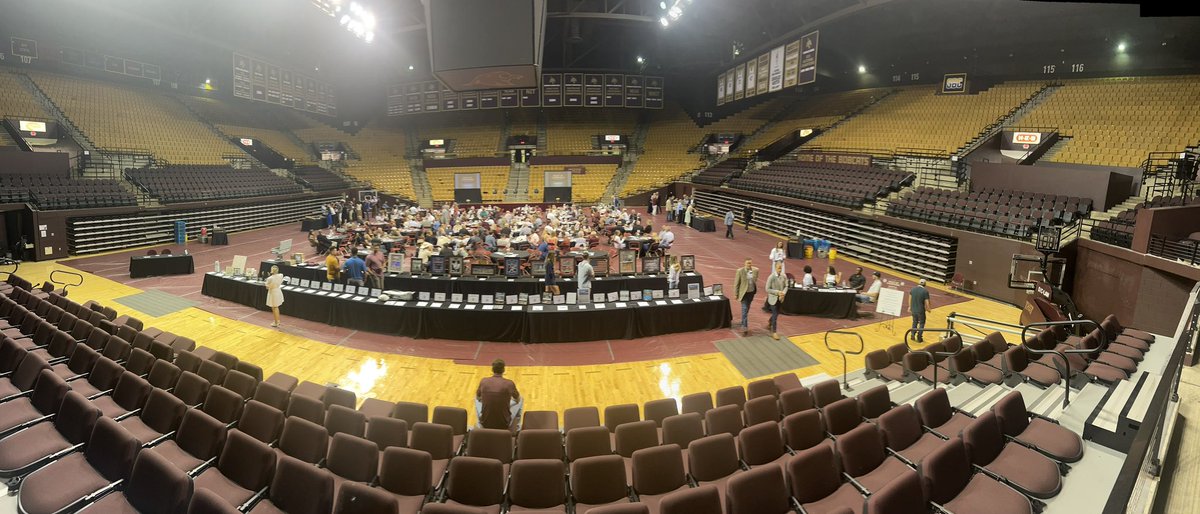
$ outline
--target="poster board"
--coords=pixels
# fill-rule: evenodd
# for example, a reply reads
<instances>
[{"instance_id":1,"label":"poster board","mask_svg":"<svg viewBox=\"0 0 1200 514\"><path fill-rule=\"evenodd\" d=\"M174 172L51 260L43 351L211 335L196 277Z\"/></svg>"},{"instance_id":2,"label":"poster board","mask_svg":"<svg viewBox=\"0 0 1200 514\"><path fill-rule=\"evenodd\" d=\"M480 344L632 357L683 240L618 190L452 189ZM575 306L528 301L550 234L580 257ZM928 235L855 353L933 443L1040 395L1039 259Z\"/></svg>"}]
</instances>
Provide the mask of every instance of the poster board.
<instances>
[{"instance_id":1,"label":"poster board","mask_svg":"<svg viewBox=\"0 0 1200 514\"><path fill-rule=\"evenodd\" d=\"M904 298L904 292L893 288L881 288L877 301L876 312L898 317L901 315Z\"/></svg>"}]
</instances>

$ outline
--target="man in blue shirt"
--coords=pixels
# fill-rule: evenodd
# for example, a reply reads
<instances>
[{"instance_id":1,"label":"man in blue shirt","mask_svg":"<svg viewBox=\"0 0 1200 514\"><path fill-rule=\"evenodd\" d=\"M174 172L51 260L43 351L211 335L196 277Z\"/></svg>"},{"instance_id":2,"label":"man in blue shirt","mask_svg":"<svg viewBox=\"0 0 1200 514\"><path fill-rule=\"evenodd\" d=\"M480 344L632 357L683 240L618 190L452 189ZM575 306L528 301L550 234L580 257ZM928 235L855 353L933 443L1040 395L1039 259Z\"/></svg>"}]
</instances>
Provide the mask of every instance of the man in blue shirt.
<instances>
[{"instance_id":1,"label":"man in blue shirt","mask_svg":"<svg viewBox=\"0 0 1200 514\"><path fill-rule=\"evenodd\" d=\"M925 287L926 282L925 279L920 279L918 285L911 290L910 295L910 311L912 315L912 328L915 330L922 330L925 328L926 314L931 308L929 294ZM919 342L923 342L923 333L919 331L915 335L915 340Z\"/></svg>"},{"instance_id":2,"label":"man in blue shirt","mask_svg":"<svg viewBox=\"0 0 1200 514\"><path fill-rule=\"evenodd\" d=\"M351 249L351 257L347 259L343 265L343 272L347 279L347 285L363 286L366 267L365 262L357 255L357 249Z\"/></svg>"},{"instance_id":3,"label":"man in blue shirt","mask_svg":"<svg viewBox=\"0 0 1200 514\"><path fill-rule=\"evenodd\" d=\"M735 220L735 216L732 210L728 210L724 218L724 223L726 227L726 232L725 237L729 239L734 239L733 228Z\"/></svg>"}]
</instances>

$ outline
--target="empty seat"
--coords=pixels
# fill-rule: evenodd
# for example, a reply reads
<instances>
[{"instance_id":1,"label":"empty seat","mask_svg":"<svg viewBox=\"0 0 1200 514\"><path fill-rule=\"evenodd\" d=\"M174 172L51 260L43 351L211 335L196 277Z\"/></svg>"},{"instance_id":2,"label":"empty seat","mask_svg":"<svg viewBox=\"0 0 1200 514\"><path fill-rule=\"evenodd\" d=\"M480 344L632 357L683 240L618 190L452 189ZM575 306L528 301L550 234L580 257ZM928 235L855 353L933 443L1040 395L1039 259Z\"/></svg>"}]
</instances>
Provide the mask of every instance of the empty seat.
<instances>
[{"instance_id":1,"label":"empty seat","mask_svg":"<svg viewBox=\"0 0 1200 514\"><path fill-rule=\"evenodd\" d=\"M504 475L508 475L509 466L513 461L513 436L508 430L478 428L472 431L465 453L468 456L494 459L502 463Z\"/></svg>"},{"instance_id":2,"label":"empty seat","mask_svg":"<svg viewBox=\"0 0 1200 514\"><path fill-rule=\"evenodd\" d=\"M215 467L208 468L195 477L195 488L200 489L207 489L219 495L231 505L240 506L252 497L254 493L268 485L271 480L275 469L276 455L269 446L239 431L234 430L229 432Z\"/></svg>"},{"instance_id":3,"label":"empty seat","mask_svg":"<svg viewBox=\"0 0 1200 514\"><path fill-rule=\"evenodd\" d=\"M375 442L381 452L390 447L408 447L408 424L403 420L387 417L373 417L368 420L365 437L369 440Z\"/></svg>"},{"instance_id":4,"label":"empty seat","mask_svg":"<svg viewBox=\"0 0 1200 514\"><path fill-rule=\"evenodd\" d=\"M616 455L604 455L593 457L582 458L571 463L570 484L575 500L575 513L584 514L598 506L629 501L628 480L622 458Z\"/></svg>"},{"instance_id":5,"label":"empty seat","mask_svg":"<svg viewBox=\"0 0 1200 514\"><path fill-rule=\"evenodd\" d=\"M775 466L765 466L734 475L727 484L727 492L725 498L725 514L782 514L791 512L791 505L789 501L789 493L782 468Z\"/></svg>"},{"instance_id":6,"label":"empty seat","mask_svg":"<svg viewBox=\"0 0 1200 514\"><path fill-rule=\"evenodd\" d=\"M336 405L345 407L349 409L354 409L357 403L355 392L337 387L328 387L321 398L327 409Z\"/></svg>"},{"instance_id":7,"label":"empty seat","mask_svg":"<svg viewBox=\"0 0 1200 514\"><path fill-rule=\"evenodd\" d=\"M253 398L256 400L270 406L283 412L287 412L290 402L290 393L277 385L267 382L260 382L257 386Z\"/></svg>"},{"instance_id":8,"label":"empty seat","mask_svg":"<svg viewBox=\"0 0 1200 514\"><path fill-rule=\"evenodd\" d=\"M508 486L508 512L566 512L567 496L563 477L567 473L562 460L542 459L531 459L513 463ZM472 440L477 435L473 433Z\"/></svg>"},{"instance_id":9,"label":"empty seat","mask_svg":"<svg viewBox=\"0 0 1200 514\"><path fill-rule=\"evenodd\" d=\"M1014 346L1003 353L1003 372L1008 373L1016 373L1025 380L1044 387L1052 385L1060 381L1062 377L1056 369L1036 364L1030 363L1028 352L1024 346Z\"/></svg>"},{"instance_id":10,"label":"empty seat","mask_svg":"<svg viewBox=\"0 0 1200 514\"><path fill-rule=\"evenodd\" d=\"M231 370L226 375L224 381L220 384L224 387L236 393L244 400L248 400L254 397L256 391L259 383L251 376L236 370Z\"/></svg>"},{"instance_id":11,"label":"empty seat","mask_svg":"<svg viewBox=\"0 0 1200 514\"><path fill-rule=\"evenodd\" d=\"M525 411L521 425L522 430L531 429L552 429L557 431L559 427L558 422L558 413L555 411Z\"/></svg>"},{"instance_id":12,"label":"empty seat","mask_svg":"<svg viewBox=\"0 0 1200 514\"><path fill-rule=\"evenodd\" d=\"M723 504L727 480L741 469L736 443L733 436L724 433L702 438L694 441L689 445L687 457L690 474L699 486L712 485L718 490L719 498Z\"/></svg>"},{"instance_id":13,"label":"empty seat","mask_svg":"<svg viewBox=\"0 0 1200 514\"><path fill-rule=\"evenodd\" d=\"M87 512L151 512L174 513L184 512L188 505L193 492L193 485L189 476L165 458L155 452L143 451L137 455L127 482L121 491L103 496L100 500L87 507Z\"/></svg>"},{"instance_id":14,"label":"empty seat","mask_svg":"<svg viewBox=\"0 0 1200 514\"><path fill-rule=\"evenodd\" d=\"M328 433L323 426L317 424L299 417L287 417L284 422L278 445L274 450L279 457L286 455L310 464L318 464L327 457L329 437Z\"/></svg>"},{"instance_id":15,"label":"empty seat","mask_svg":"<svg viewBox=\"0 0 1200 514\"><path fill-rule=\"evenodd\" d=\"M841 387L837 380L833 379L829 379L815 384L810 388L815 407L820 408L824 407L845 397L841 391Z\"/></svg>"},{"instance_id":16,"label":"empty seat","mask_svg":"<svg viewBox=\"0 0 1200 514\"><path fill-rule=\"evenodd\" d=\"M350 408L345 407L341 405L331 405L326 412L324 426L331 436L341 433L345 433L357 437L363 437L366 430L367 419L363 414Z\"/></svg>"},{"instance_id":17,"label":"empty seat","mask_svg":"<svg viewBox=\"0 0 1200 514\"><path fill-rule=\"evenodd\" d=\"M892 359L890 348L887 350L875 350L866 354L864 358L865 369L870 372L889 380L902 381L907 379L907 373L903 365L903 360L897 361ZM903 353L907 353L907 345L900 344L904 349Z\"/></svg>"},{"instance_id":18,"label":"empty seat","mask_svg":"<svg viewBox=\"0 0 1200 514\"><path fill-rule=\"evenodd\" d=\"M392 495L383 490L371 487L367 485L350 482L342 486L336 497L333 510L333 514L365 514L398 512L399 506L397 499Z\"/></svg>"},{"instance_id":19,"label":"empty seat","mask_svg":"<svg viewBox=\"0 0 1200 514\"><path fill-rule=\"evenodd\" d=\"M744 416L747 426L751 426L759 423L768 421L778 423L782 418L778 402L774 395L764 395L748 400L744 407Z\"/></svg>"},{"instance_id":20,"label":"empty seat","mask_svg":"<svg viewBox=\"0 0 1200 514\"><path fill-rule=\"evenodd\" d=\"M781 394L786 391L803 387L795 373L785 373L772 378L777 390Z\"/></svg>"},{"instance_id":21,"label":"empty seat","mask_svg":"<svg viewBox=\"0 0 1200 514\"><path fill-rule=\"evenodd\" d=\"M453 447L456 452L462 447L467 434L467 424L468 414L465 409L454 407L438 406L434 408L431 419L431 423L445 425L452 428L453 440Z\"/></svg>"},{"instance_id":22,"label":"empty seat","mask_svg":"<svg viewBox=\"0 0 1200 514\"><path fill-rule=\"evenodd\" d=\"M892 404L888 387L885 385L879 385L863 392L857 398L860 409L860 414L867 419L873 421L892 408Z\"/></svg>"},{"instance_id":23,"label":"empty seat","mask_svg":"<svg viewBox=\"0 0 1200 514\"><path fill-rule=\"evenodd\" d=\"M400 512L417 512L433 488L433 475L431 475L432 461L428 452L406 448L390 447L383 451L379 476L379 486L395 496L400 506Z\"/></svg>"},{"instance_id":24,"label":"empty seat","mask_svg":"<svg viewBox=\"0 0 1200 514\"><path fill-rule=\"evenodd\" d=\"M1004 380L1004 373L999 369L980 363L979 356L976 351L976 347L980 347L985 356L991 357L991 346L987 344L978 344L967 348L948 359L952 373L966 377L970 380L983 385L998 384Z\"/></svg>"},{"instance_id":25,"label":"empty seat","mask_svg":"<svg viewBox=\"0 0 1200 514\"><path fill-rule=\"evenodd\" d=\"M160 360L156 360L147 376L147 381L156 389L166 390L175 387L181 375L181 370L172 363Z\"/></svg>"},{"instance_id":26,"label":"empty seat","mask_svg":"<svg viewBox=\"0 0 1200 514\"><path fill-rule=\"evenodd\" d=\"M828 432L835 437L843 434L853 429L863 422L863 418L859 410L859 405L856 399L850 398L843 398L832 403L820 409Z\"/></svg>"},{"instance_id":27,"label":"empty seat","mask_svg":"<svg viewBox=\"0 0 1200 514\"><path fill-rule=\"evenodd\" d=\"M566 434L565 444L567 460L572 461L582 458L611 454L612 452L610 435L606 427L586 427L569 430Z\"/></svg>"},{"instance_id":28,"label":"empty seat","mask_svg":"<svg viewBox=\"0 0 1200 514\"><path fill-rule=\"evenodd\" d=\"M619 426L626 423L636 422L640 420L637 404L624 404L605 407L604 412L604 423L611 433L615 434Z\"/></svg>"},{"instance_id":29,"label":"empty seat","mask_svg":"<svg viewBox=\"0 0 1200 514\"><path fill-rule=\"evenodd\" d=\"M768 421L745 428L737 435L739 453L742 460L751 468L773 464L781 464L790 455L784 443L778 423Z\"/></svg>"},{"instance_id":30,"label":"empty seat","mask_svg":"<svg viewBox=\"0 0 1200 514\"><path fill-rule=\"evenodd\" d=\"M723 498L719 493L716 487L709 485L679 491L666 495L660 504L660 513L665 514L723 514Z\"/></svg>"},{"instance_id":31,"label":"empty seat","mask_svg":"<svg viewBox=\"0 0 1200 514\"><path fill-rule=\"evenodd\" d=\"M410 447L414 449L424 451L431 455L431 475L435 481L439 480L446 470L449 461L454 454L453 439L453 433L450 426L421 422L411 426L410 435Z\"/></svg>"},{"instance_id":32,"label":"empty seat","mask_svg":"<svg viewBox=\"0 0 1200 514\"><path fill-rule=\"evenodd\" d=\"M535 459L554 459L563 460L565 456L563 445L563 436L558 430L550 429L522 429L517 437L516 460Z\"/></svg>"},{"instance_id":33,"label":"empty seat","mask_svg":"<svg viewBox=\"0 0 1200 514\"><path fill-rule=\"evenodd\" d=\"M244 401L242 397L236 393L221 386L214 386L209 389L208 394L202 406L202 410L217 419L226 424L234 424L241 416L244 405Z\"/></svg>"},{"instance_id":34,"label":"empty seat","mask_svg":"<svg viewBox=\"0 0 1200 514\"><path fill-rule=\"evenodd\" d=\"M678 404L674 398L667 398L646 402L643 407L644 415L646 420L654 421L656 425L661 428L663 420L671 416L679 414Z\"/></svg>"},{"instance_id":35,"label":"empty seat","mask_svg":"<svg viewBox=\"0 0 1200 514\"><path fill-rule=\"evenodd\" d=\"M921 419L921 423L943 437L950 438L957 437L961 430L973 421L973 417L966 413L951 406L945 389L937 388L921 396L914 404Z\"/></svg>"},{"instance_id":36,"label":"empty seat","mask_svg":"<svg viewBox=\"0 0 1200 514\"><path fill-rule=\"evenodd\" d=\"M464 456L453 459L450 464L446 489L446 503L457 504L480 508L485 512L498 514L504 498L505 477L501 463L493 459Z\"/></svg>"},{"instance_id":37,"label":"empty seat","mask_svg":"<svg viewBox=\"0 0 1200 514\"><path fill-rule=\"evenodd\" d=\"M120 421L120 426L127 430L143 445L150 443L177 429L187 408L183 402L169 393L159 389L153 389L150 394L144 406L137 416L126 417Z\"/></svg>"},{"instance_id":38,"label":"empty seat","mask_svg":"<svg viewBox=\"0 0 1200 514\"><path fill-rule=\"evenodd\" d=\"M814 409L800 412L786 416L781 424L785 444L791 451L796 452L803 450L824 442L832 446L832 440L826 438L825 426L819 411Z\"/></svg>"},{"instance_id":39,"label":"empty seat","mask_svg":"<svg viewBox=\"0 0 1200 514\"><path fill-rule=\"evenodd\" d=\"M741 409L738 405L731 404L712 409L705 413L705 424L709 435L720 433L728 433L736 436L744 427Z\"/></svg>"},{"instance_id":40,"label":"empty seat","mask_svg":"<svg viewBox=\"0 0 1200 514\"><path fill-rule=\"evenodd\" d=\"M736 405L739 410L743 408L747 400L746 391L742 386L734 386L720 389L716 392L716 406L721 407L727 405Z\"/></svg>"},{"instance_id":41,"label":"empty seat","mask_svg":"<svg viewBox=\"0 0 1200 514\"><path fill-rule=\"evenodd\" d=\"M1016 488L1025 494L1042 499L1050 498L1058 494L1062 486L1062 480L1058 465L1045 456L1024 446L1006 441L998 420L993 412L988 411L982 414L964 429L961 436L973 464L983 467L988 471L1006 479L1008 484Z\"/></svg>"},{"instance_id":42,"label":"empty seat","mask_svg":"<svg viewBox=\"0 0 1200 514\"><path fill-rule=\"evenodd\" d=\"M17 398L0 404L0 438L39 421L44 421L46 417L55 414L61 405L63 398L70 389L63 379L49 370L42 370L34 385L32 392L28 397Z\"/></svg>"},{"instance_id":43,"label":"empty seat","mask_svg":"<svg viewBox=\"0 0 1200 514\"><path fill-rule=\"evenodd\" d=\"M369 419L373 417L389 417L395 408L395 403L369 397L364 399L363 403L359 406L357 410Z\"/></svg>"},{"instance_id":44,"label":"empty seat","mask_svg":"<svg viewBox=\"0 0 1200 514\"><path fill-rule=\"evenodd\" d=\"M688 487L683 465L682 455L679 447L672 444L643 449L633 453L632 481L634 490L638 497L639 502L647 504L651 511L657 511L657 505L666 494Z\"/></svg>"},{"instance_id":45,"label":"empty seat","mask_svg":"<svg viewBox=\"0 0 1200 514\"><path fill-rule=\"evenodd\" d=\"M0 478L10 479L23 476L51 462L51 456L82 444L87 441L97 420L100 416L100 411L78 393L67 391L53 421L36 424L0 440Z\"/></svg>"},{"instance_id":46,"label":"empty seat","mask_svg":"<svg viewBox=\"0 0 1200 514\"><path fill-rule=\"evenodd\" d=\"M392 412L391 417L404 420L407 422L410 429L417 423L424 423L429 422L429 410L427 405L413 402L400 401L396 402L396 406Z\"/></svg>"},{"instance_id":47,"label":"empty seat","mask_svg":"<svg viewBox=\"0 0 1200 514\"><path fill-rule=\"evenodd\" d=\"M966 514L1000 512L1023 514L1033 513L1033 508L1029 499L1017 491L995 480L982 472L974 472L967 450L961 439L953 439L930 453L922 463L921 470L930 501L940 505L948 511Z\"/></svg>"},{"instance_id":48,"label":"empty seat","mask_svg":"<svg viewBox=\"0 0 1200 514\"><path fill-rule=\"evenodd\" d=\"M49 514L57 512L115 482L128 478L139 446L138 441L109 418L98 418L83 451L71 453L30 474L23 482L17 498L19 511L28 514ZM68 393L68 398L77 397L72 393Z\"/></svg>"},{"instance_id":49,"label":"empty seat","mask_svg":"<svg viewBox=\"0 0 1200 514\"><path fill-rule=\"evenodd\" d=\"M223 449L227 435L227 429L224 423L197 409L189 409L185 414L174 438L166 440L147 450L158 453L180 470L190 473L198 468L210 459L218 456Z\"/></svg>"},{"instance_id":50,"label":"empty seat","mask_svg":"<svg viewBox=\"0 0 1200 514\"><path fill-rule=\"evenodd\" d=\"M576 407L565 409L563 416L564 423L563 428L564 432L568 433L575 428L600 426L599 410L595 407Z\"/></svg>"},{"instance_id":51,"label":"empty seat","mask_svg":"<svg viewBox=\"0 0 1200 514\"><path fill-rule=\"evenodd\" d=\"M779 400L783 417L784 416L815 408L810 390L800 385L799 387L786 390L781 392Z\"/></svg>"},{"instance_id":52,"label":"empty seat","mask_svg":"<svg viewBox=\"0 0 1200 514\"><path fill-rule=\"evenodd\" d=\"M871 493L878 490L905 471L910 469L900 460L888 455L884 442L884 436L875 424L863 424L839 438L836 447L843 467L843 471L855 479L859 485Z\"/></svg>"},{"instance_id":53,"label":"empty seat","mask_svg":"<svg viewBox=\"0 0 1200 514\"><path fill-rule=\"evenodd\" d=\"M911 405L905 404L896 407L881 416L878 420L878 424L885 437L888 447L913 464L918 464L928 454L943 444L945 440L934 433L925 431L922 427L920 417Z\"/></svg>"},{"instance_id":54,"label":"empty seat","mask_svg":"<svg viewBox=\"0 0 1200 514\"><path fill-rule=\"evenodd\" d=\"M374 442L344 433L339 433L331 436L328 455L325 466L334 476L335 498L343 484L349 482L368 484L377 476L379 467L379 450Z\"/></svg>"},{"instance_id":55,"label":"empty seat","mask_svg":"<svg viewBox=\"0 0 1200 514\"><path fill-rule=\"evenodd\" d=\"M712 397L709 392L701 392L685 395L681 400L681 413L696 413L703 417L707 411L714 407Z\"/></svg>"},{"instance_id":56,"label":"empty seat","mask_svg":"<svg viewBox=\"0 0 1200 514\"><path fill-rule=\"evenodd\" d=\"M260 441L269 444L273 444L279 440L285 421L283 413L274 408L255 400L251 400L245 403L237 428L242 431Z\"/></svg>"},{"instance_id":57,"label":"empty seat","mask_svg":"<svg viewBox=\"0 0 1200 514\"><path fill-rule=\"evenodd\" d=\"M674 444L683 448L685 468L687 464L688 447L691 442L701 438L705 435L703 421L700 415L695 413L686 413L666 418L663 423L662 438L662 444Z\"/></svg>"},{"instance_id":58,"label":"empty seat","mask_svg":"<svg viewBox=\"0 0 1200 514\"><path fill-rule=\"evenodd\" d=\"M187 372L182 372L172 392L177 397L188 406L200 406L207 397L209 388L212 386L207 380L193 373Z\"/></svg>"},{"instance_id":59,"label":"empty seat","mask_svg":"<svg viewBox=\"0 0 1200 514\"><path fill-rule=\"evenodd\" d=\"M838 469L838 463L833 449L826 445L818 445L808 449L798 452L796 456L787 462L785 467L791 488L791 495L805 511L813 514L839 512L844 509L860 513L864 497L852 484L843 481Z\"/></svg>"},{"instance_id":60,"label":"empty seat","mask_svg":"<svg viewBox=\"0 0 1200 514\"><path fill-rule=\"evenodd\" d=\"M326 470L287 456L280 456L267 495L248 512L258 514L273 514L277 513L298 514L326 514L331 512L333 500L333 479L330 473Z\"/></svg>"},{"instance_id":61,"label":"empty seat","mask_svg":"<svg viewBox=\"0 0 1200 514\"><path fill-rule=\"evenodd\" d=\"M1004 396L993 408L1005 436L1011 437L1057 460L1064 462L1076 462L1083 457L1083 445L1079 435L1044 417L1028 412L1020 392L1014 391Z\"/></svg>"},{"instance_id":62,"label":"empty seat","mask_svg":"<svg viewBox=\"0 0 1200 514\"><path fill-rule=\"evenodd\" d=\"M326 413L324 405L320 400L308 396L292 394L290 398L285 414L289 417L295 416L319 424L324 424Z\"/></svg>"}]
</instances>

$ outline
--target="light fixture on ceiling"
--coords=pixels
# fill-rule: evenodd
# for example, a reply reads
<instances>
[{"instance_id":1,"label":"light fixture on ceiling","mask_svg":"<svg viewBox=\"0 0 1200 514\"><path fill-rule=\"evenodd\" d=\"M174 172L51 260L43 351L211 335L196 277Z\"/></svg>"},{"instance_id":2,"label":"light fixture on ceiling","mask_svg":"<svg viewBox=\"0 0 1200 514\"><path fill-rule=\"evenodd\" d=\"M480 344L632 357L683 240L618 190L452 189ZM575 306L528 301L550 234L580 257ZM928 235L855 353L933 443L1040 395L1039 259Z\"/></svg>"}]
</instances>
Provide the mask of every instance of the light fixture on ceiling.
<instances>
[{"instance_id":1,"label":"light fixture on ceiling","mask_svg":"<svg viewBox=\"0 0 1200 514\"><path fill-rule=\"evenodd\" d=\"M1117 51L1122 53L1126 51L1127 46L1125 42L1120 42L1117 46Z\"/></svg>"},{"instance_id":2,"label":"light fixture on ceiling","mask_svg":"<svg viewBox=\"0 0 1200 514\"><path fill-rule=\"evenodd\" d=\"M865 74L867 71L867 69L865 65L859 65L858 68L858 73L861 74Z\"/></svg>"}]
</instances>

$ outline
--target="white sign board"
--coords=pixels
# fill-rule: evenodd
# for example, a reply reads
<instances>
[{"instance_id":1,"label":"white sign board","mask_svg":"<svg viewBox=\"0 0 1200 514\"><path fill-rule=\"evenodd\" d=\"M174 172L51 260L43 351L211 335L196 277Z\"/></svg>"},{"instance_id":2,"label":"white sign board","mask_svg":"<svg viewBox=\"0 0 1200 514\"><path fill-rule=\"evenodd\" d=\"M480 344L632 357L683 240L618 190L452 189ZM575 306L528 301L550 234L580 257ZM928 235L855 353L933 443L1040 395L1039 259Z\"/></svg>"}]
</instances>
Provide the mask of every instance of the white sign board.
<instances>
[{"instance_id":1,"label":"white sign board","mask_svg":"<svg viewBox=\"0 0 1200 514\"><path fill-rule=\"evenodd\" d=\"M904 292L900 290L889 288L882 288L878 296L876 312L899 317L901 315L904 298Z\"/></svg>"}]
</instances>

